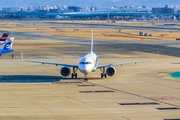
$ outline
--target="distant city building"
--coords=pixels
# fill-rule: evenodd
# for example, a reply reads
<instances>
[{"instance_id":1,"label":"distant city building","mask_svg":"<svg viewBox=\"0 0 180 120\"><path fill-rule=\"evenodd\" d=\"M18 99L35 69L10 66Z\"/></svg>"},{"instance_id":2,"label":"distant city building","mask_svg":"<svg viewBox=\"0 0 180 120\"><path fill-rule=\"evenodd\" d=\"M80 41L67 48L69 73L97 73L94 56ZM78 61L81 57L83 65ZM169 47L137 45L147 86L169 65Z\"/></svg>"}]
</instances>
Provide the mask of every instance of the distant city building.
<instances>
[{"instance_id":1,"label":"distant city building","mask_svg":"<svg viewBox=\"0 0 180 120\"><path fill-rule=\"evenodd\" d=\"M94 11L99 10L99 8L95 6L94 6L90 8L90 11Z\"/></svg>"},{"instance_id":2,"label":"distant city building","mask_svg":"<svg viewBox=\"0 0 180 120\"><path fill-rule=\"evenodd\" d=\"M124 6L125 9L129 9L129 6Z\"/></svg>"},{"instance_id":3,"label":"distant city building","mask_svg":"<svg viewBox=\"0 0 180 120\"><path fill-rule=\"evenodd\" d=\"M37 12L38 11L38 7L33 7L33 11Z\"/></svg>"},{"instance_id":4,"label":"distant city building","mask_svg":"<svg viewBox=\"0 0 180 120\"><path fill-rule=\"evenodd\" d=\"M142 8L147 8L147 6L142 6Z\"/></svg>"},{"instance_id":5,"label":"distant city building","mask_svg":"<svg viewBox=\"0 0 180 120\"><path fill-rule=\"evenodd\" d=\"M27 7L23 7L22 11L23 11L27 12L28 10L28 8Z\"/></svg>"},{"instance_id":6,"label":"distant city building","mask_svg":"<svg viewBox=\"0 0 180 120\"><path fill-rule=\"evenodd\" d=\"M13 7L2 7L2 11L5 12L13 12Z\"/></svg>"},{"instance_id":7,"label":"distant city building","mask_svg":"<svg viewBox=\"0 0 180 120\"><path fill-rule=\"evenodd\" d=\"M115 9L116 10L120 8L117 6L112 6L111 9Z\"/></svg>"},{"instance_id":8,"label":"distant city building","mask_svg":"<svg viewBox=\"0 0 180 120\"><path fill-rule=\"evenodd\" d=\"M168 5L167 5L163 8L152 8L153 15L154 14L174 14L174 8L168 8Z\"/></svg>"},{"instance_id":9,"label":"distant city building","mask_svg":"<svg viewBox=\"0 0 180 120\"><path fill-rule=\"evenodd\" d=\"M58 12L58 9L50 9L49 12Z\"/></svg>"},{"instance_id":10,"label":"distant city building","mask_svg":"<svg viewBox=\"0 0 180 120\"><path fill-rule=\"evenodd\" d=\"M72 10L59 10L56 12L60 13L64 13L71 12L75 12Z\"/></svg>"},{"instance_id":11,"label":"distant city building","mask_svg":"<svg viewBox=\"0 0 180 120\"><path fill-rule=\"evenodd\" d=\"M38 10L43 10L43 6L41 4L39 7L38 5Z\"/></svg>"},{"instance_id":12,"label":"distant city building","mask_svg":"<svg viewBox=\"0 0 180 120\"><path fill-rule=\"evenodd\" d=\"M27 9L28 12L32 12L34 10L32 6L29 6Z\"/></svg>"},{"instance_id":13,"label":"distant city building","mask_svg":"<svg viewBox=\"0 0 180 120\"><path fill-rule=\"evenodd\" d=\"M24 8L23 7L19 7L18 10L19 11L23 11Z\"/></svg>"},{"instance_id":14,"label":"distant city building","mask_svg":"<svg viewBox=\"0 0 180 120\"><path fill-rule=\"evenodd\" d=\"M56 4L57 9L62 9L61 6L61 4Z\"/></svg>"},{"instance_id":15,"label":"distant city building","mask_svg":"<svg viewBox=\"0 0 180 120\"><path fill-rule=\"evenodd\" d=\"M38 10L38 12L50 12L47 10Z\"/></svg>"},{"instance_id":16,"label":"distant city building","mask_svg":"<svg viewBox=\"0 0 180 120\"><path fill-rule=\"evenodd\" d=\"M74 6L68 6L68 10L73 10L75 12L80 12L80 7Z\"/></svg>"},{"instance_id":17,"label":"distant city building","mask_svg":"<svg viewBox=\"0 0 180 120\"><path fill-rule=\"evenodd\" d=\"M175 4L174 9L175 15L179 9L180 11L180 8L176 5Z\"/></svg>"},{"instance_id":18,"label":"distant city building","mask_svg":"<svg viewBox=\"0 0 180 120\"><path fill-rule=\"evenodd\" d=\"M64 10L68 10L68 7L67 6L63 6L62 9Z\"/></svg>"},{"instance_id":19,"label":"distant city building","mask_svg":"<svg viewBox=\"0 0 180 120\"><path fill-rule=\"evenodd\" d=\"M134 5L132 5L128 8L134 8Z\"/></svg>"},{"instance_id":20,"label":"distant city building","mask_svg":"<svg viewBox=\"0 0 180 120\"><path fill-rule=\"evenodd\" d=\"M81 12L82 11L88 11L88 7L86 6L82 6Z\"/></svg>"},{"instance_id":21,"label":"distant city building","mask_svg":"<svg viewBox=\"0 0 180 120\"><path fill-rule=\"evenodd\" d=\"M57 7L55 5L53 9L57 9Z\"/></svg>"},{"instance_id":22,"label":"distant city building","mask_svg":"<svg viewBox=\"0 0 180 120\"><path fill-rule=\"evenodd\" d=\"M124 9L124 7L120 7L119 9Z\"/></svg>"},{"instance_id":23,"label":"distant city building","mask_svg":"<svg viewBox=\"0 0 180 120\"><path fill-rule=\"evenodd\" d=\"M38 5L38 10L43 10L47 11L45 10L50 11L48 10L52 9L54 8L48 5L45 6L41 5L39 7Z\"/></svg>"},{"instance_id":24,"label":"distant city building","mask_svg":"<svg viewBox=\"0 0 180 120\"><path fill-rule=\"evenodd\" d=\"M13 12L17 12L18 11L18 7L13 7Z\"/></svg>"},{"instance_id":25,"label":"distant city building","mask_svg":"<svg viewBox=\"0 0 180 120\"><path fill-rule=\"evenodd\" d=\"M178 11L175 13L180 14L180 10L176 10Z\"/></svg>"},{"instance_id":26,"label":"distant city building","mask_svg":"<svg viewBox=\"0 0 180 120\"><path fill-rule=\"evenodd\" d=\"M179 8L176 4L174 7L175 10L179 9Z\"/></svg>"}]
</instances>

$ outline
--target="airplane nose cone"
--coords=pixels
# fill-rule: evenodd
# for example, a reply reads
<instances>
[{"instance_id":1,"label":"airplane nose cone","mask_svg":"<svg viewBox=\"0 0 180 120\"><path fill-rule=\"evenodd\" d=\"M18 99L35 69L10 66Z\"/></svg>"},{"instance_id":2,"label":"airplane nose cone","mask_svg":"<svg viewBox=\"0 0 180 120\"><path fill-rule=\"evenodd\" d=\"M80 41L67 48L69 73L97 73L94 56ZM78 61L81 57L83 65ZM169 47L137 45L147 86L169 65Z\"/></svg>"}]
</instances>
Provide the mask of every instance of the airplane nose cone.
<instances>
[{"instance_id":1,"label":"airplane nose cone","mask_svg":"<svg viewBox=\"0 0 180 120\"><path fill-rule=\"evenodd\" d=\"M87 74L86 66L85 65L81 65L79 68L82 73Z\"/></svg>"},{"instance_id":2,"label":"airplane nose cone","mask_svg":"<svg viewBox=\"0 0 180 120\"><path fill-rule=\"evenodd\" d=\"M79 69L82 73L87 74L92 71L91 70L91 69L85 65L81 66L79 66Z\"/></svg>"}]
</instances>

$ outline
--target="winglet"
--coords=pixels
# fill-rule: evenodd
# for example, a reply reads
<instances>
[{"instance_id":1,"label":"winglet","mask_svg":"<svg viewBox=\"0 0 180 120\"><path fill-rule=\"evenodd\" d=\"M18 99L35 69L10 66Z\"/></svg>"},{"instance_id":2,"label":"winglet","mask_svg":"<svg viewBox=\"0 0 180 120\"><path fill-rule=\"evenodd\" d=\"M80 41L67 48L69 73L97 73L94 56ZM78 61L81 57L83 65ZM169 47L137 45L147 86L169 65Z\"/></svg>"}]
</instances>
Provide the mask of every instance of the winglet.
<instances>
[{"instance_id":1,"label":"winglet","mask_svg":"<svg viewBox=\"0 0 180 120\"><path fill-rule=\"evenodd\" d=\"M24 62L22 50L21 52L21 58Z\"/></svg>"}]
</instances>

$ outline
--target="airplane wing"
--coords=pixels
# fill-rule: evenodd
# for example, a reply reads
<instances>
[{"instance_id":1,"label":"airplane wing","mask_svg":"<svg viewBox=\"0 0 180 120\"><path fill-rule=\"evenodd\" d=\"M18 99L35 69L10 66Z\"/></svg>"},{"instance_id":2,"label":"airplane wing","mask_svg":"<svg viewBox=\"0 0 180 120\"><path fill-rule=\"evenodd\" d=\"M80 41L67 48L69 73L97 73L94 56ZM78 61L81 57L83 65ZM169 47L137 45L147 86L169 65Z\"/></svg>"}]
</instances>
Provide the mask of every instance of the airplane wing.
<instances>
[{"instance_id":1,"label":"airplane wing","mask_svg":"<svg viewBox=\"0 0 180 120\"><path fill-rule=\"evenodd\" d=\"M149 60L139 61L129 62L117 63L111 64L101 65L97 65L97 68L107 67L117 65L129 64L133 63L137 64L138 63L145 62L156 61L158 59L159 53L158 51L157 58L154 60Z\"/></svg>"},{"instance_id":2,"label":"airplane wing","mask_svg":"<svg viewBox=\"0 0 180 120\"><path fill-rule=\"evenodd\" d=\"M59 66L57 65L61 66L65 66L78 68L78 65L74 65L66 64L59 63L45 62L38 61L24 60L23 57L23 53L21 51L21 57L23 61L27 62L31 62L45 64L49 64Z\"/></svg>"}]
</instances>

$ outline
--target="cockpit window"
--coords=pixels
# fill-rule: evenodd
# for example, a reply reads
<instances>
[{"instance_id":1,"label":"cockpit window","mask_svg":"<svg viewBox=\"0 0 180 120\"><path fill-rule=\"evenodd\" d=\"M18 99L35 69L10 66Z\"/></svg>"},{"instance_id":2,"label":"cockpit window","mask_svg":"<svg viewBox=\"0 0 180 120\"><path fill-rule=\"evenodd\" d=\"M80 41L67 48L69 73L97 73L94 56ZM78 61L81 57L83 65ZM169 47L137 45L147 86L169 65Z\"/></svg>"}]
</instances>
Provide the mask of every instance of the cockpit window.
<instances>
[{"instance_id":1,"label":"cockpit window","mask_svg":"<svg viewBox=\"0 0 180 120\"><path fill-rule=\"evenodd\" d=\"M80 64L93 64L90 62L80 62Z\"/></svg>"}]
</instances>

